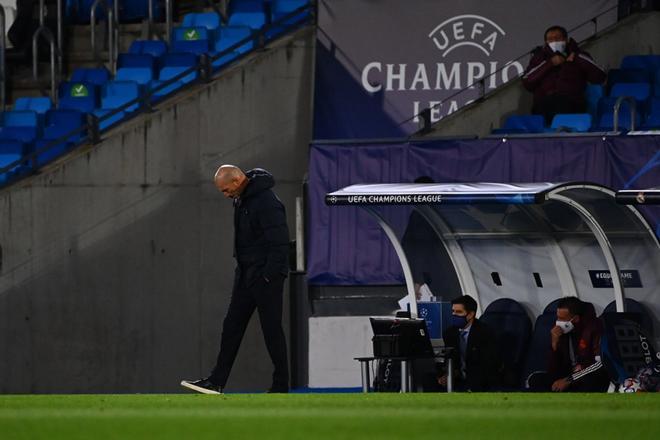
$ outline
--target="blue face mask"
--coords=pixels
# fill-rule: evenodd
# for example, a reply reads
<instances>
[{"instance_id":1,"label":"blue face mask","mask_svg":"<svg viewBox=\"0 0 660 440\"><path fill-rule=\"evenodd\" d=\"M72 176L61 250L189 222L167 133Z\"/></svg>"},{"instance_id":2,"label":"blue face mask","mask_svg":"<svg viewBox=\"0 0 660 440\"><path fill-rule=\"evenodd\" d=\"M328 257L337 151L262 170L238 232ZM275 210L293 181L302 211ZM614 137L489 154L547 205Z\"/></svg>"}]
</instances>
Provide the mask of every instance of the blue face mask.
<instances>
[{"instance_id":1,"label":"blue face mask","mask_svg":"<svg viewBox=\"0 0 660 440\"><path fill-rule=\"evenodd\" d=\"M451 324L453 327L464 328L467 324L467 320L466 316L462 316L452 315L451 318Z\"/></svg>"}]
</instances>

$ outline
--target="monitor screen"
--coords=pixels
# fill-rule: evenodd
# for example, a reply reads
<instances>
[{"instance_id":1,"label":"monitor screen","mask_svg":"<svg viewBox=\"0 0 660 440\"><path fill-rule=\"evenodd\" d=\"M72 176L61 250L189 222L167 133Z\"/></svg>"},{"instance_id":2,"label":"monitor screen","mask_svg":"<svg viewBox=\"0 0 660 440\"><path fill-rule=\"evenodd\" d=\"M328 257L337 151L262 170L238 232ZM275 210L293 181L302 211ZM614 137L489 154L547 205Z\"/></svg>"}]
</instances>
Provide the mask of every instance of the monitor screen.
<instances>
[{"instance_id":1,"label":"monitor screen","mask_svg":"<svg viewBox=\"0 0 660 440\"><path fill-rule=\"evenodd\" d=\"M398 356L433 356L434 352L431 343L425 320L421 319L381 318L370 318L370 320L374 335L387 335L398 336L399 342L399 351Z\"/></svg>"}]
</instances>

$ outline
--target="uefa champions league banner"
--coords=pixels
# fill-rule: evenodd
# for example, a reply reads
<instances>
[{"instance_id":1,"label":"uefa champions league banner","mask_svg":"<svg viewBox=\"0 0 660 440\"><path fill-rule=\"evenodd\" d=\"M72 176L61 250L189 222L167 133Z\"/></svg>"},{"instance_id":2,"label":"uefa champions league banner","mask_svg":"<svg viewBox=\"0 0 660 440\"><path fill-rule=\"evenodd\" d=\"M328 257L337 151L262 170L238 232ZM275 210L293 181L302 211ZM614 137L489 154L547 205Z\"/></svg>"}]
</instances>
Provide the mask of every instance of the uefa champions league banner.
<instances>
[{"instance_id":1,"label":"uefa champions league banner","mask_svg":"<svg viewBox=\"0 0 660 440\"><path fill-rule=\"evenodd\" d=\"M485 1L474 0L452 1L430 0L319 0L315 106L315 139L378 138L404 136L416 131L419 125L417 115L424 109L433 107L430 117L435 122L478 97L481 78L485 93L522 74L528 62L527 53L543 42L543 31L555 23L571 29L616 6L616 0L557 0L533 1L503 0ZM579 41L592 34L595 27L589 23L571 35ZM599 18L598 29L602 29L616 20L616 9Z\"/></svg>"}]
</instances>

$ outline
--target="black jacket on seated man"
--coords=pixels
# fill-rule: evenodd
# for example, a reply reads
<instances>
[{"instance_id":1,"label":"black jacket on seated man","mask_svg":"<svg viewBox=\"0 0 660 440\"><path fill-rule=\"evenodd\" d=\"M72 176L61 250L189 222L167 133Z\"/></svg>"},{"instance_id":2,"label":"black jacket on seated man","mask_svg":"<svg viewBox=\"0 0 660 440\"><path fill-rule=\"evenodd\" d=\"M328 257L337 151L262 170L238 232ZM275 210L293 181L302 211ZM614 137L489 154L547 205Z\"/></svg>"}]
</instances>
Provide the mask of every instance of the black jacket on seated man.
<instances>
[{"instance_id":1,"label":"black jacket on seated man","mask_svg":"<svg viewBox=\"0 0 660 440\"><path fill-rule=\"evenodd\" d=\"M457 390L482 391L494 391L500 387L499 375L500 371L500 366L498 347L493 331L485 324L475 318L469 331L465 356L465 367L464 378L461 369L462 365L461 354L459 347L459 329L455 327L448 328L444 334L445 346L454 348L453 356L454 374L454 383Z\"/></svg>"}]
</instances>

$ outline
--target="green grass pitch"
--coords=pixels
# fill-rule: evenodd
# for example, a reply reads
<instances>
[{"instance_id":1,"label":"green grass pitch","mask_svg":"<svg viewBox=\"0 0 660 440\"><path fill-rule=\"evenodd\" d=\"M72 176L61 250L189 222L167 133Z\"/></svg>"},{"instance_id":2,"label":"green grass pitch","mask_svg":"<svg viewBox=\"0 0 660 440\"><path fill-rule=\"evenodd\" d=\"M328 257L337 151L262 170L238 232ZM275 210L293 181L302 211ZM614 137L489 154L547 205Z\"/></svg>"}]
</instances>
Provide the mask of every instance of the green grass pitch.
<instances>
[{"instance_id":1,"label":"green grass pitch","mask_svg":"<svg viewBox=\"0 0 660 440\"><path fill-rule=\"evenodd\" d=\"M586 438L636 440L641 439L660 439L660 394L601 394L597 395L521 394L291 394L287 395L235 394L216 396L189 394L157 395L32 395L0 396L0 440L19 439L185 439L354 439L367 440L419 438L439 440L449 438L528 439L581 439Z\"/></svg>"}]
</instances>

